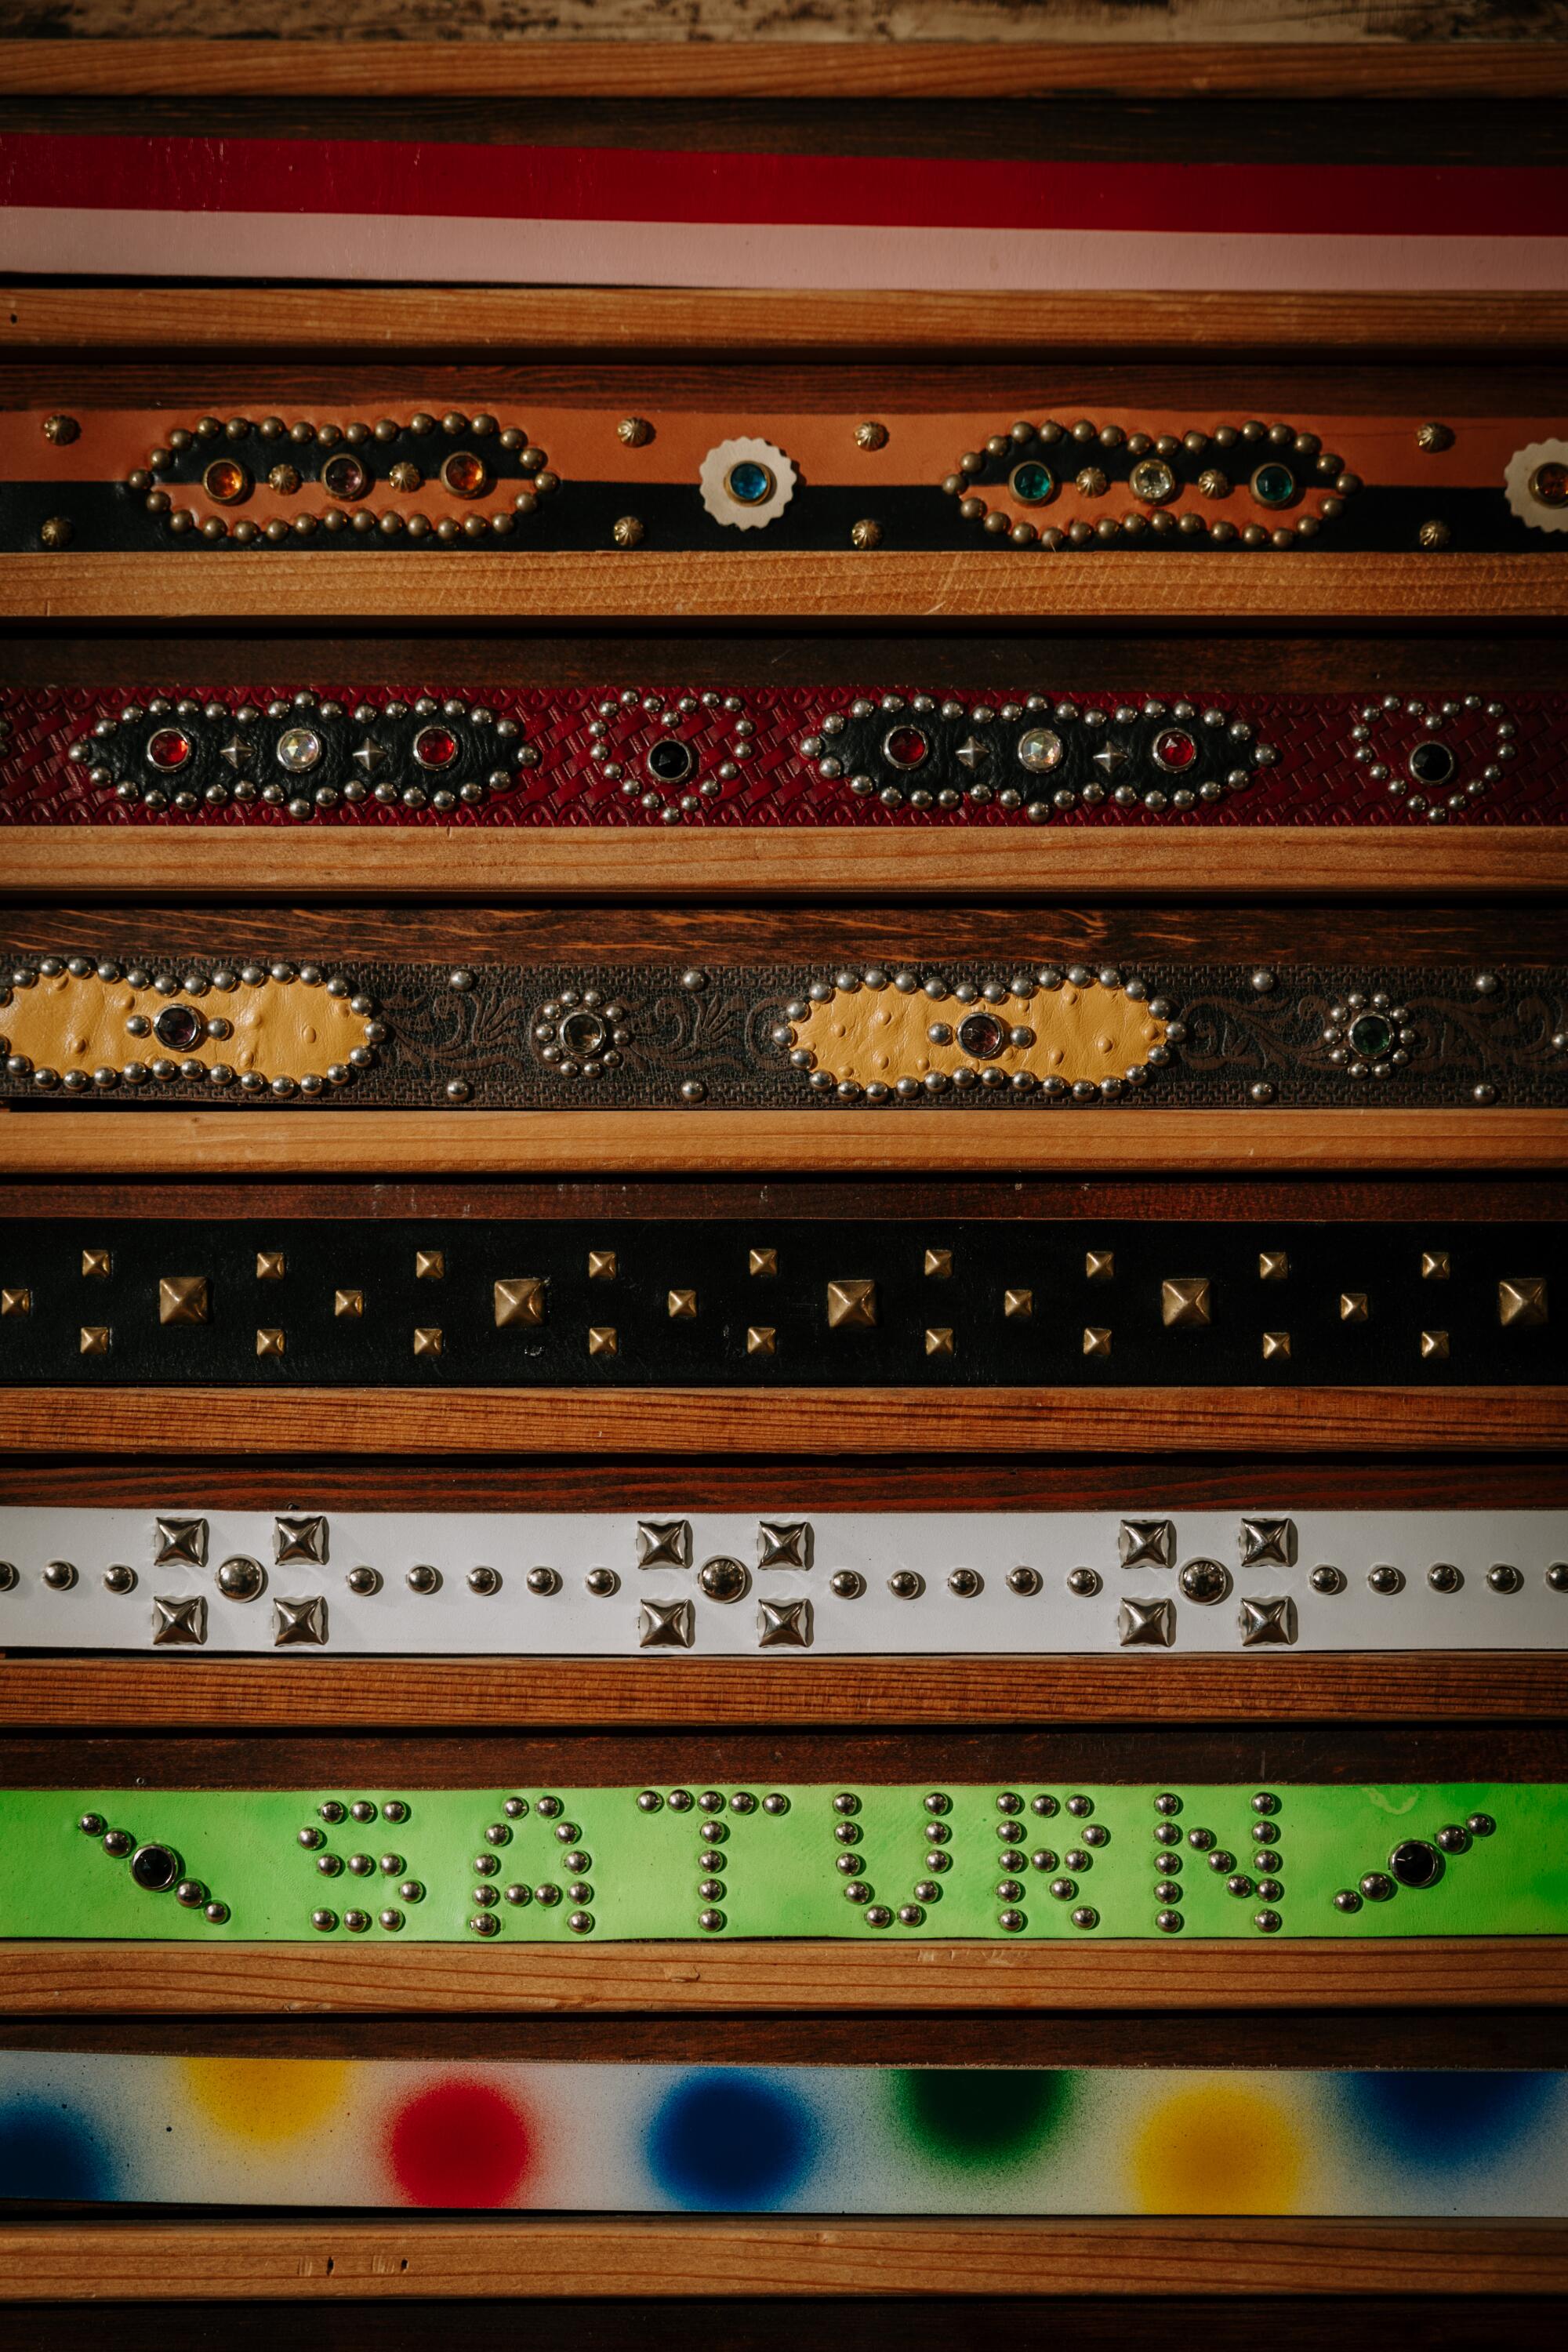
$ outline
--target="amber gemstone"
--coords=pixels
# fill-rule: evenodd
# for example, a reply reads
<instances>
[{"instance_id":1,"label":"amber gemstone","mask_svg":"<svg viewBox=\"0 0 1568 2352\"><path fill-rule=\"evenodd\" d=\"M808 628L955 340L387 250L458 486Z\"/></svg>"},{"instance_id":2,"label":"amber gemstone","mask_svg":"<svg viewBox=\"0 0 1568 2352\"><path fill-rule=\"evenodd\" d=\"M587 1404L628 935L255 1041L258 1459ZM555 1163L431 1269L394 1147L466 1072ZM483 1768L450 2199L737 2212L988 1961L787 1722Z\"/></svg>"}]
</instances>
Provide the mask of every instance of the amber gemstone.
<instances>
[{"instance_id":1,"label":"amber gemstone","mask_svg":"<svg viewBox=\"0 0 1568 2352\"><path fill-rule=\"evenodd\" d=\"M1168 772L1181 772L1191 767L1197 758L1197 747L1192 736L1180 729L1167 729L1157 735L1152 745L1152 755L1157 764Z\"/></svg>"},{"instance_id":2,"label":"amber gemstone","mask_svg":"<svg viewBox=\"0 0 1568 2352\"><path fill-rule=\"evenodd\" d=\"M337 499L352 502L364 499L370 486L368 469L356 456L344 452L331 457L322 467L321 481L329 495Z\"/></svg>"},{"instance_id":3,"label":"amber gemstone","mask_svg":"<svg viewBox=\"0 0 1568 2352\"><path fill-rule=\"evenodd\" d=\"M447 457L440 470L443 485L454 495L466 499L475 499L482 495L489 486L489 470L483 459L472 451L457 451Z\"/></svg>"},{"instance_id":4,"label":"amber gemstone","mask_svg":"<svg viewBox=\"0 0 1568 2352\"><path fill-rule=\"evenodd\" d=\"M435 770L446 769L457 759L459 749L458 739L448 728L432 725L422 730L416 738L413 746L415 759L423 767Z\"/></svg>"},{"instance_id":5,"label":"amber gemstone","mask_svg":"<svg viewBox=\"0 0 1568 2352\"><path fill-rule=\"evenodd\" d=\"M922 730L910 725L891 729L884 740L882 748L885 758L894 766L902 770L915 769L926 760L930 748L929 740Z\"/></svg>"},{"instance_id":6,"label":"amber gemstone","mask_svg":"<svg viewBox=\"0 0 1568 2352\"><path fill-rule=\"evenodd\" d=\"M215 460L205 469L204 483L208 494L218 503L230 504L241 501L247 496L252 486L249 472L238 460L227 456Z\"/></svg>"},{"instance_id":7,"label":"amber gemstone","mask_svg":"<svg viewBox=\"0 0 1568 2352\"><path fill-rule=\"evenodd\" d=\"M166 772L183 767L191 758L194 747L189 736L179 729L161 729L149 739L146 752L148 762L156 769Z\"/></svg>"},{"instance_id":8,"label":"amber gemstone","mask_svg":"<svg viewBox=\"0 0 1568 2352\"><path fill-rule=\"evenodd\" d=\"M1538 503L1556 509L1568 505L1568 463L1560 460L1546 462L1536 468L1531 478L1531 492Z\"/></svg>"}]
</instances>

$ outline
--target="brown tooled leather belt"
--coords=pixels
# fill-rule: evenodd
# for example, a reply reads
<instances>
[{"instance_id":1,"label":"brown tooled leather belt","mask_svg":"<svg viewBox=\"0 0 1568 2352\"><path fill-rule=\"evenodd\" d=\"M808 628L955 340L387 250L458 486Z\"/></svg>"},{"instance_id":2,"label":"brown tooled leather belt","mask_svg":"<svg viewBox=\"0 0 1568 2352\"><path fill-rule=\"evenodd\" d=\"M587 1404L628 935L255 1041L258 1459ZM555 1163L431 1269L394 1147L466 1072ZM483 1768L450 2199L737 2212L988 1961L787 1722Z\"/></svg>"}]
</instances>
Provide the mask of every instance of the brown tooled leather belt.
<instances>
[{"instance_id":1,"label":"brown tooled leather belt","mask_svg":"<svg viewBox=\"0 0 1568 2352\"><path fill-rule=\"evenodd\" d=\"M223 415L184 408L13 412L0 422L0 545L6 549L155 550L178 547L481 546L523 551L812 549L1110 551L1131 548L1547 551L1568 524L1568 445L1563 418L1466 418L1455 425L1413 417L1117 406L1089 416L1041 407L1024 417L979 409L882 415L740 414L527 404L478 411L446 401L384 404L371 396L363 411L261 403Z\"/></svg>"}]
</instances>

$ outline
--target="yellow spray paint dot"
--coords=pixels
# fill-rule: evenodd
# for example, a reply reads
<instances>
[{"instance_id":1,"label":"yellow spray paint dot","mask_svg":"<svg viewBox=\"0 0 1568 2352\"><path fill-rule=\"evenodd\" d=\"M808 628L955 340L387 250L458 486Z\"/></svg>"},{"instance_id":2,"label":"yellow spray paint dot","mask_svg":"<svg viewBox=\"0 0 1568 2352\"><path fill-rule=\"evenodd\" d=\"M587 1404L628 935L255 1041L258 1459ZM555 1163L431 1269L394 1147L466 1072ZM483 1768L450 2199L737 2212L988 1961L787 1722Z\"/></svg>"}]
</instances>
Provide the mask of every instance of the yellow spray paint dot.
<instances>
[{"instance_id":1,"label":"yellow spray paint dot","mask_svg":"<svg viewBox=\"0 0 1568 2352\"><path fill-rule=\"evenodd\" d=\"M1213 2077L1161 2102L1142 2125L1131 2153L1134 2196L1141 2210L1171 2214L1283 2214L1295 2210L1304 2159L1303 2145L1294 2123L1276 2100Z\"/></svg>"},{"instance_id":2,"label":"yellow spray paint dot","mask_svg":"<svg viewBox=\"0 0 1568 2352\"><path fill-rule=\"evenodd\" d=\"M258 2141L278 2141L296 2137L321 2120L346 2095L347 2062L235 2058L192 2058L182 2062L186 2086L194 2105L221 2128L237 2137Z\"/></svg>"}]
</instances>

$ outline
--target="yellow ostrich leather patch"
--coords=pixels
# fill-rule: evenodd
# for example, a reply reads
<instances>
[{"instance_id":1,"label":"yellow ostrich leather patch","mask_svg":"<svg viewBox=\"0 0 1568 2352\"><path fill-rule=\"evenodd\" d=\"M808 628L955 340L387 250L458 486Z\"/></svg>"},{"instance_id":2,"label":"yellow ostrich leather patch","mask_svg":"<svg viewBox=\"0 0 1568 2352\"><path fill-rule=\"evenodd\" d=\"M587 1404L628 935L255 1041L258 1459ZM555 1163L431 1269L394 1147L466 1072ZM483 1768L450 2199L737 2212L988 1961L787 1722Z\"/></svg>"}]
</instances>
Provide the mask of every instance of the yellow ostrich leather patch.
<instances>
[{"instance_id":1,"label":"yellow ostrich leather patch","mask_svg":"<svg viewBox=\"0 0 1568 2352\"><path fill-rule=\"evenodd\" d=\"M880 989L837 990L793 1023L792 1046L811 1052L815 1066L839 1083L896 1085L901 1080L982 1078L992 1070L1010 1081L1023 1075L1041 1085L1121 1080L1147 1066L1153 1052L1163 1059L1168 1024L1120 986L1105 987L1093 981L989 1001Z\"/></svg>"},{"instance_id":2,"label":"yellow ostrich leather patch","mask_svg":"<svg viewBox=\"0 0 1568 2352\"><path fill-rule=\"evenodd\" d=\"M194 1063L209 1071L221 1066L238 1078L300 1081L349 1062L351 1053L366 1045L370 1016L352 1011L348 1000L297 980L241 981L219 994L204 994L200 1001L183 989L166 994L154 986L64 971L40 975L32 986L16 990L0 1017L13 1054L26 1055L37 1067L89 1075L102 1066L123 1072L127 1064Z\"/></svg>"}]
</instances>

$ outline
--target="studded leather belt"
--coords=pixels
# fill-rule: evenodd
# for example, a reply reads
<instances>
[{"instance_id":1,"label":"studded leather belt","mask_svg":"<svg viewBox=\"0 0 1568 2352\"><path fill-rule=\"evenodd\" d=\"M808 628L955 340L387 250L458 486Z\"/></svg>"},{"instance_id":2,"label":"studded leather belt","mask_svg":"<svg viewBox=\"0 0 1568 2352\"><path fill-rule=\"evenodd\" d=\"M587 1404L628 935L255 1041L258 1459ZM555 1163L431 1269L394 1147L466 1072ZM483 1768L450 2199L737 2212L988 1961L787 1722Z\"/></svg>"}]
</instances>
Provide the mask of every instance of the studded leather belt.
<instances>
[{"instance_id":1,"label":"studded leather belt","mask_svg":"<svg viewBox=\"0 0 1568 2352\"><path fill-rule=\"evenodd\" d=\"M1123 1221L338 1220L15 1220L0 1227L0 1384L342 1386L642 1387L947 1386L1464 1383L1542 1384L1564 1379L1563 1322L1551 1311L1568 1280L1568 1243L1557 1226ZM779 1444L807 1444L811 1430L780 1423Z\"/></svg>"},{"instance_id":2,"label":"studded leather belt","mask_svg":"<svg viewBox=\"0 0 1568 2352\"><path fill-rule=\"evenodd\" d=\"M1568 1892L1558 1860L1568 1822L1568 1788L1546 1783L1364 1787L788 1785L486 1790L23 1790L0 1794L0 1937L300 1941L367 1933L426 1941L772 1937L985 1937L1518 1935L1568 1931Z\"/></svg>"},{"instance_id":3,"label":"studded leather belt","mask_svg":"<svg viewBox=\"0 0 1568 2352\"><path fill-rule=\"evenodd\" d=\"M1246 1651L1539 1651L1568 1648L1568 1516L1548 1511L1188 1511L1177 1514L701 1512L651 1517L595 1514L309 1512L194 1507L161 1512L4 1506L0 1522L0 1648L61 1651L194 1650L215 1654L520 1655L750 1655L1093 1654L1121 1650L1215 1655Z\"/></svg>"},{"instance_id":4,"label":"studded leather belt","mask_svg":"<svg viewBox=\"0 0 1568 2352\"><path fill-rule=\"evenodd\" d=\"M1189 695L1088 693L1038 686L999 694L899 688L657 690L631 686L458 691L449 677L395 691L384 685L128 697L108 689L38 688L0 694L0 824L520 827L930 826L1542 824L1568 821L1568 695L1228 694L1194 680Z\"/></svg>"},{"instance_id":5,"label":"studded leather belt","mask_svg":"<svg viewBox=\"0 0 1568 2352\"><path fill-rule=\"evenodd\" d=\"M112 1105L201 1100L221 1106L341 1100L386 1107L771 1108L805 1105L935 1103L946 1108L1123 1104L1141 1108L1344 1107L1376 1095L1420 1105L1554 1105L1568 1099L1568 967L1251 967L1157 960L1132 968L1044 963L1023 971L968 964L725 966L301 964L201 956L170 944L110 960L58 954L17 962L0 980L0 1100L75 1096Z\"/></svg>"},{"instance_id":6,"label":"studded leather belt","mask_svg":"<svg viewBox=\"0 0 1568 2352\"><path fill-rule=\"evenodd\" d=\"M1568 447L1559 418L1467 418L1459 425L1352 415L1232 415L1130 406L1088 417L1037 409L1026 419L977 410L863 416L791 413L750 416L654 408L637 416L579 403L475 411L433 395L427 404L371 402L363 415L294 406L280 414L88 408L75 414L13 411L0 420L0 543L10 550L214 548L486 547L520 553L575 550L865 549L1108 553L1121 548L1414 550L1547 550L1568 523Z\"/></svg>"}]
</instances>

